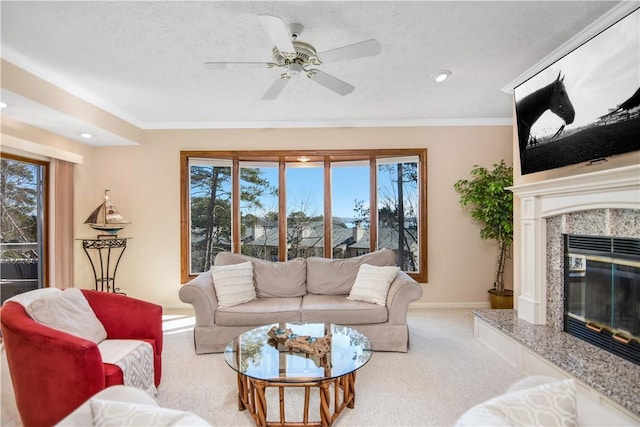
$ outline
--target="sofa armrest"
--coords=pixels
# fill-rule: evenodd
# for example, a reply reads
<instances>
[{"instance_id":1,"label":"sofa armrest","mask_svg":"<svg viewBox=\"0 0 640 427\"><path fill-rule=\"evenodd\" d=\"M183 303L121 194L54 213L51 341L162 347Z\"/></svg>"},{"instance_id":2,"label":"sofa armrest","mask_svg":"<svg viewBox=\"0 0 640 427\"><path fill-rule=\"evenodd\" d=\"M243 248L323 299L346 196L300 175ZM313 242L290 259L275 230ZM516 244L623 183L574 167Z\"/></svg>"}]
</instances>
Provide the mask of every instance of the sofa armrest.
<instances>
[{"instance_id":1,"label":"sofa armrest","mask_svg":"<svg viewBox=\"0 0 640 427\"><path fill-rule=\"evenodd\" d=\"M390 286L387 298L386 304L389 314L388 322L391 324L407 324L407 311L410 302L418 300L422 297L423 293L422 286L403 271L400 271Z\"/></svg>"},{"instance_id":2,"label":"sofa armrest","mask_svg":"<svg viewBox=\"0 0 640 427\"><path fill-rule=\"evenodd\" d=\"M163 347L162 316L162 306L145 301L122 295L91 290L81 289L95 314L106 330L108 339L154 339L156 355L161 355Z\"/></svg>"},{"instance_id":3,"label":"sofa armrest","mask_svg":"<svg viewBox=\"0 0 640 427\"><path fill-rule=\"evenodd\" d=\"M179 297L182 302L189 303L194 307L196 322L196 326L215 326L215 314L218 304L213 281L213 277L210 270L199 275L189 282L181 286L179 293Z\"/></svg>"},{"instance_id":4,"label":"sofa armrest","mask_svg":"<svg viewBox=\"0 0 640 427\"><path fill-rule=\"evenodd\" d=\"M93 394L105 387L105 374L103 362L97 345L93 342L41 324L34 321L19 303L9 302L2 307L2 333L5 350L17 405L24 425L49 425L60 420ZM72 385L64 388L63 393L60 384Z\"/></svg>"}]
</instances>

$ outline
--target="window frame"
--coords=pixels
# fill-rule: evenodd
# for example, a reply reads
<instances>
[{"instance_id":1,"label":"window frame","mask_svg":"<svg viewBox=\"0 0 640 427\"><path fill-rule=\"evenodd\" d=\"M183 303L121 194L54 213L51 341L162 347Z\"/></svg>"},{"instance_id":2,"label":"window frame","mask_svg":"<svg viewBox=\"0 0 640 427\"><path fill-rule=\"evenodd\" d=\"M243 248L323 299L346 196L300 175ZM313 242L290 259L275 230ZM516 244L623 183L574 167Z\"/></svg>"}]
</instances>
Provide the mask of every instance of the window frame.
<instances>
[{"instance_id":1,"label":"window frame","mask_svg":"<svg viewBox=\"0 0 640 427\"><path fill-rule=\"evenodd\" d=\"M50 164L48 161L40 160L4 152L0 152L0 159L11 160L38 166L42 168L40 201L42 204L41 213L42 217L38 219L41 220L39 236L41 241L37 242L40 247L40 253L42 257L42 262L40 266L39 276L39 288L50 287L49 262L49 234L50 226L49 222L50 202L50 187Z\"/></svg>"},{"instance_id":2,"label":"window frame","mask_svg":"<svg viewBox=\"0 0 640 427\"><path fill-rule=\"evenodd\" d=\"M286 201L286 164L298 162L300 158L305 158L312 162L322 163L324 170L324 234L331 236L332 222L325 219L332 217L331 194L331 163L353 161L369 161L369 174L370 206L376 209L370 208L370 252L377 250L378 238L378 194L377 169L379 159L417 157L418 161L419 212L418 216L419 256L419 272L406 272L417 281L425 284L428 280L427 223L427 150L419 148L407 148L405 149L365 149L343 150L267 150L245 151L187 150L180 152L180 210L181 220L180 245L181 283L186 283L199 275L190 273L190 191L189 187L190 177L189 159L223 159L232 161L232 241L231 250L235 253L241 252L240 195L240 163L265 161L278 163L279 213L279 261L286 261L286 232L287 228ZM332 258L333 254L331 239L325 239L323 251L326 258Z\"/></svg>"}]
</instances>

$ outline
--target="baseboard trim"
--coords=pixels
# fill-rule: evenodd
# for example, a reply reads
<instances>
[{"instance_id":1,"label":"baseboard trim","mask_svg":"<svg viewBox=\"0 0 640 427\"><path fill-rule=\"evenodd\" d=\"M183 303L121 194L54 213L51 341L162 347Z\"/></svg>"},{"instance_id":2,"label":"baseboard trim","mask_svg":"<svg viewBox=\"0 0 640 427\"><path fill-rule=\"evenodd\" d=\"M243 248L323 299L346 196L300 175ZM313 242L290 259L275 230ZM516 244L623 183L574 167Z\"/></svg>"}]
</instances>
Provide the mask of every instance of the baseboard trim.
<instances>
[{"instance_id":1,"label":"baseboard trim","mask_svg":"<svg viewBox=\"0 0 640 427\"><path fill-rule=\"evenodd\" d=\"M409 309L423 309L444 308L442 309L451 308L460 308L473 309L490 308L490 303L488 302L458 302L436 303L410 303ZM168 310L193 310L193 305L185 303L183 304L169 304L163 305L163 309Z\"/></svg>"},{"instance_id":2,"label":"baseboard trim","mask_svg":"<svg viewBox=\"0 0 640 427\"><path fill-rule=\"evenodd\" d=\"M182 303L184 304L164 304L162 305L163 309L168 310L193 310L193 306L191 304L187 303Z\"/></svg>"},{"instance_id":3,"label":"baseboard trim","mask_svg":"<svg viewBox=\"0 0 640 427\"><path fill-rule=\"evenodd\" d=\"M490 304L487 300L487 302L459 302L437 303L412 303L409 305L409 309L443 308L462 308L471 309L490 308Z\"/></svg>"},{"instance_id":4,"label":"baseboard trim","mask_svg":"<svg viewBox=\"0 0 640 427\"><path fill-rule=\"evenodd\" d=\"M418 302L409 304L409 309L432 308L467 308L471 309L476 308L491 308L488 301L482 302ZM193 310L193 305L185 303L183 304L165 304L161 307L166 310Z\"/></svg>"}]
</instances>

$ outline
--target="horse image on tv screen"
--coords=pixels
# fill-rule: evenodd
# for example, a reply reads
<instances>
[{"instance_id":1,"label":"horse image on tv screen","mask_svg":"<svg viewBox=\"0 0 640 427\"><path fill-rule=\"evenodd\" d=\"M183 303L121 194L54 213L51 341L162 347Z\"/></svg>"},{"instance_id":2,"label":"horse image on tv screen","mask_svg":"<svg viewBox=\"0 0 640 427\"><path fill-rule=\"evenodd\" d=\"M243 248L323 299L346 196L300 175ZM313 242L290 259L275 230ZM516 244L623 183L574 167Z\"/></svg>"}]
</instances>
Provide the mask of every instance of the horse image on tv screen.
<instances>
[{"instance_id":1,"label":"horse image on tv screen","mask_svg":"<svg viewBox=\"0 0 640 427\"><path fill-rule=\"evenodd\" d=\"M640 8L636 10L518 86L514 90L519 151L522 175L564 166L582 163L589 164L612 156L634 151L640 151Z\"/></svg>"},{"instance_id":2,"label":"horse image on tv screen","mask_svg":"<svg viewBox=\"0 0 640 427\"><path fill-rule=\"evenodd\" d=\"M557 78L552 82L537 90L521 99L516 105L518 124L518 135L521 160L526 158L526 149L528 145L537 145L537 138L530 138L530 129L542 115L544 113L549 110L564 121L558 131L553 135L552 139L557 137L562 131L565 125L573 123L575 116L575 110L570 100L563 82L564 78L559 71Z\"/></svg>"}]
</instances>

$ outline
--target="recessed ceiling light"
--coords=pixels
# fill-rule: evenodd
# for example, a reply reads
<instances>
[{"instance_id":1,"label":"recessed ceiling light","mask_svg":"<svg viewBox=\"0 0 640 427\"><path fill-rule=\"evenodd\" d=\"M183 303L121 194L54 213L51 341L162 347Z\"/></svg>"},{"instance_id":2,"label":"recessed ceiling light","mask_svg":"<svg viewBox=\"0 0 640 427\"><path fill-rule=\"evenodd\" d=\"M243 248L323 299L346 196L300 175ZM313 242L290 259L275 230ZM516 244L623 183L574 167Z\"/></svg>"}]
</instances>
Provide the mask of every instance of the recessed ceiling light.
<instances>
[{"instance_id":1,"label":"recessed ceiling light","mask_svg":"<svg viewBox=\"0 0 640 427\"><path fill-rule=\"evenodd\" d=\"M0 109L5 108L8 106L5 102L1 102L0 100Z\"/></svg>"},{"instance_id":2,"label":"recessed ceiling light","mask_svg":"<svg viewBox=\"0 0 640 427\"><path fill-rule=\"evenodd\" d=\"M430 76L435 80L435 81L439 83L444 81L450 77L452 73L450 70L439 70L435 72Z\"/></svg>"},{"instance_id":3,"label":"recessed ceiling light","mask_svg":"<svg viewBox=\"0 0 640 427\"><path fill-rule=\"evenodd\" d=\"M93 137L94 135L90 133L84 132L82 133L80 133L80 135L82 138L89 139Z\"/></svg>"},{"instance_id":4,"label":"recessed ceiling light","mask_svg":"<svg viewBox=\"0 0 640 427\"><path fill-rule=\"evenodd\" d=\"M297 160L301 162L309 162L310 160L310 158L305 156L300 156L302 157L298 157Z\"/></svg>"}]
</instances>

